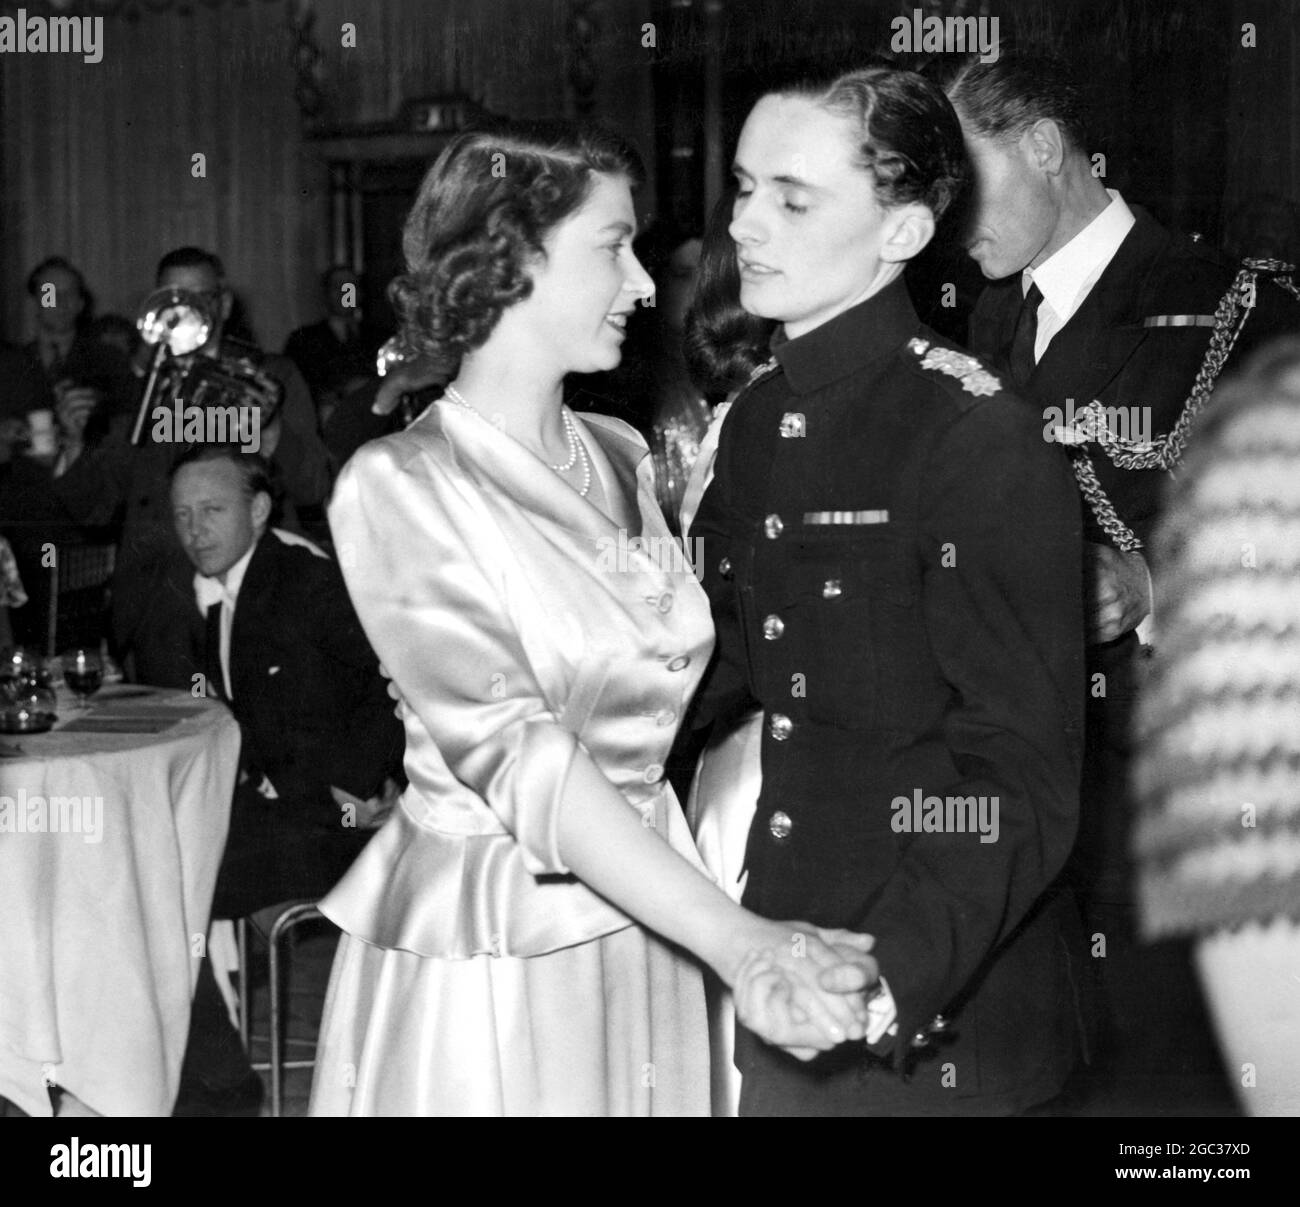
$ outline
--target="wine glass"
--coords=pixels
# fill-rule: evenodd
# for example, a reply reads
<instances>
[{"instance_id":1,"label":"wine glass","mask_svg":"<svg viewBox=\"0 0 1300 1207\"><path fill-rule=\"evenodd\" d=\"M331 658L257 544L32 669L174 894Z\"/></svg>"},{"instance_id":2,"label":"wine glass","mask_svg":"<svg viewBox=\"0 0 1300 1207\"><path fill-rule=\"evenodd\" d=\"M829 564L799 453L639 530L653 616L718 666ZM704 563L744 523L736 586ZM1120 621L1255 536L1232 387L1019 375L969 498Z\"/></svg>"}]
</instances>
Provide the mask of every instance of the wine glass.
<instances>
[{"instance_id":1,"label":"wine glass","mask_svg":"<svg viewBox=\"0 0 1300 1207\"><path fill-rule=\"evenodd\" d=\"M62 656L63 673L65 682L78 698L78 706L80 710L88 709L88 700L101 686L103 679L103 665L99 652L93 649L78 648L67 652Z\"/></svg>"}]
</instances>

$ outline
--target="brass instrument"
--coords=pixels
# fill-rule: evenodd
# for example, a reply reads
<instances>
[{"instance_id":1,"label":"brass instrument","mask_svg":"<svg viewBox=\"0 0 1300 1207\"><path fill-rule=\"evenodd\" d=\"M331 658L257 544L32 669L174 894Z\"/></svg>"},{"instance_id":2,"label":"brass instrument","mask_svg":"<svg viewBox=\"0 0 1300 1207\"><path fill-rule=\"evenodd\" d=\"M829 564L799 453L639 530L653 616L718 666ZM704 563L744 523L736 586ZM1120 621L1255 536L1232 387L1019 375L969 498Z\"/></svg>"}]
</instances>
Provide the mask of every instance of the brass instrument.
<instances>
[{"instance_id":1,"label":"brass instrument","mask_svg":"<svg viewBox=\"0 0 1300 1207\"><path fill-rule=\"evenodd\" d=\"M376 361L376 372L379 377L385 377L393 367L403 367L417 359L417 355L400 334L389 338L378 351Z\"/></svg>"},{"instance_id":2,"label":"brass instrument","mask_svg":"<svg viewBox=\"0 0 1300 1207\"><path fill-rule=\"evenodd\" d=\"M231 355L228 350L215 357L201 354L219 320L208 297L190 290L163 287L150 294L142 306L136 325L145 344L154 348L147 380L131 438L133 444L141 443L146 418L160 409L188 414L195 407L214 420L209 430L230 432L227 439L245 441L248 433L262 430L274 420L283 401L283 386L255 361L256 349L249 348L249 354ZM204 439L216 441L220 437L209 435Z\"/></svg>"},{"instance_id":3,"label":"brass instrument","mask_svg":"<svg viewBox=\"0 0 1300 1207\"><path fill-rule=\"evenodd\" d=\"M400 333L386 341L377 354L376 371L379 378L391 378L381 384L371 411L377 414L388 414L398 409L403 426L408 425L423 412L424 406L418 404L416 394L433 386L445 386L448 375L422 354L415 350Z\"/></svg>"}]
</instances>

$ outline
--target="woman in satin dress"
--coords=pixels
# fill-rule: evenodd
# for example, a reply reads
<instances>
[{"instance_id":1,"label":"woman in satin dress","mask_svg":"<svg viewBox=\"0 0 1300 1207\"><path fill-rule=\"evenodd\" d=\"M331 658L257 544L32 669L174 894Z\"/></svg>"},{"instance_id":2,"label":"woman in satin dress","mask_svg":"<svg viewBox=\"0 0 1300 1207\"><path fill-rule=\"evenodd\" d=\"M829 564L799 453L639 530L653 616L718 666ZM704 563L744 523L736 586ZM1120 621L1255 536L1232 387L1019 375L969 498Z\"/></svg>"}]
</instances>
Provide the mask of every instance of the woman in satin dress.
<instances>
[{"instance_id":1,"label":"woman in satin dress","mask_svg":"<svg viewBox=\"0 0 1300 1207\"><path fill-rule=\"evenodd\" d=\"M707 1115L708 1063L700 961L735 989L742 1020L803 1059L865 1033L862 991L875 980L870 937L763 920L739 908L703 871L663 769L672 740L712 648L708 603L657 507L646 443L620 420L575 415L560 403L564 375L616 366L629 316L654 288L633 254L635 154L618 138L586 129L521 128L457 137L426 175L404 231L407 272L392 289L407 339L451 385L407 430L364 445L341 472L329 513L340 561L359 618L394 684L406 730L408 788L390 820L320 908L342 928L320 1036L310 1113L368 1115Z\"/></svg>"}]
</instances>

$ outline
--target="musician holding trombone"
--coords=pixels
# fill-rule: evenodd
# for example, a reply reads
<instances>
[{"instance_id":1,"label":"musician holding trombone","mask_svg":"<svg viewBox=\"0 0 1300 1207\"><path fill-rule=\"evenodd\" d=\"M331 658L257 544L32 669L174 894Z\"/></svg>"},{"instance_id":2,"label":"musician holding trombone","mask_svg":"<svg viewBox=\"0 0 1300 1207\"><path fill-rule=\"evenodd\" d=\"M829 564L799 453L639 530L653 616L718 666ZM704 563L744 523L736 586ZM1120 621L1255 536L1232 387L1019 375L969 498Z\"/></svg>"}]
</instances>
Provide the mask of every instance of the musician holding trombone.
<instances>
[{"instance_id":1,"label":"musician holding trombone","mask_svg":"<svg viewBox=\"0 0 1300 1207\"><path fill-rule=\"evenodd\" d=\"M69 399L58 408L65 435L64 456L54 483L55 493L75 521L93 527L121 521L121 538L113 584L112 629L115 646L137 681L188 689L197 668L192 665L190 567L172 537L167 475L190 439L183 425L155 423L157 413L194 408L252 408L262 454L270 463L279 512L272 523L294 530L319 515L330 484L329 458L318 433L309 390L291 361L230 340L224 332L234 301L219 257L195 246L170 251L158 264L156 290L146 302L139 324L147 343L168 342L170 355L159 349L139 404L133 433L116 431L97 448L86 447L81 439L94 408L82 399Z\"/></svg>"}]
</instances>

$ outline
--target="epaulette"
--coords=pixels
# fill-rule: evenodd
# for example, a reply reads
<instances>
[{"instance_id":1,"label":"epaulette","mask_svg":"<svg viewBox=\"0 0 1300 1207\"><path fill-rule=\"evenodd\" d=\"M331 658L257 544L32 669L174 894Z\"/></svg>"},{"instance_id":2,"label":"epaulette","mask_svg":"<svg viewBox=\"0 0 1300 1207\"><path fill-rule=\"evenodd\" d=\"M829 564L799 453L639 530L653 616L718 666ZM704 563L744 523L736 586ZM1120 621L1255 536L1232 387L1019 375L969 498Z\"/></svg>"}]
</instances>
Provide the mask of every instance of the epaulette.
<instances>
[{"instance_id":1,"label":"epaulette","mask_svg":"<svg viewBox=\"0 0 1300 1207\"><path fill-rule=\"evenodd\" d=\"M907 344L907 350L919 359L920 369L936 371L959 380L963 390L977 396L993 396L1004 388L998 378L988 371L978 359L960 351L934 344L921 337L913 337Z\"/></svg>"}]
</instances>

